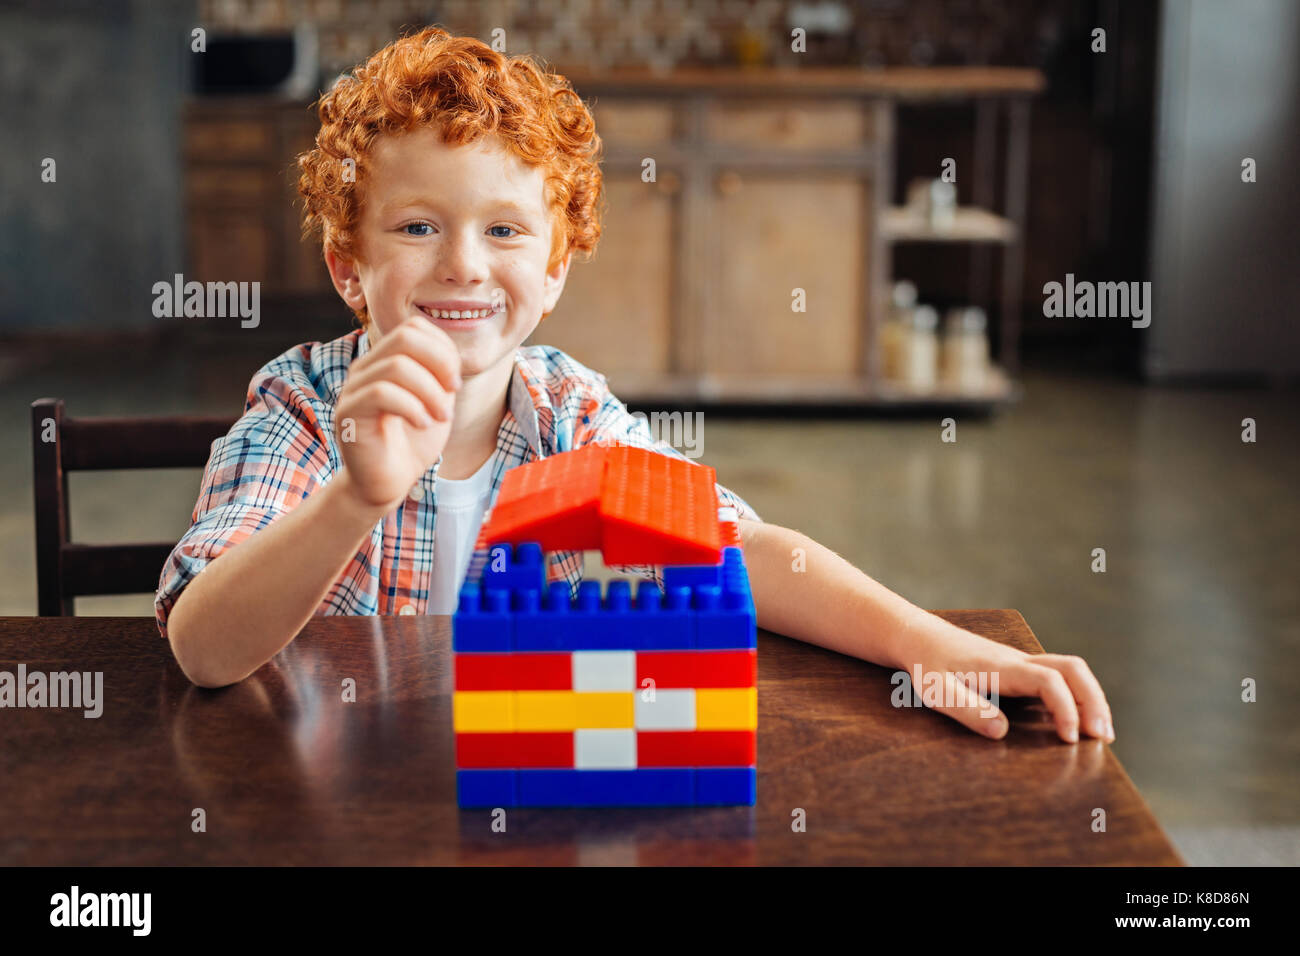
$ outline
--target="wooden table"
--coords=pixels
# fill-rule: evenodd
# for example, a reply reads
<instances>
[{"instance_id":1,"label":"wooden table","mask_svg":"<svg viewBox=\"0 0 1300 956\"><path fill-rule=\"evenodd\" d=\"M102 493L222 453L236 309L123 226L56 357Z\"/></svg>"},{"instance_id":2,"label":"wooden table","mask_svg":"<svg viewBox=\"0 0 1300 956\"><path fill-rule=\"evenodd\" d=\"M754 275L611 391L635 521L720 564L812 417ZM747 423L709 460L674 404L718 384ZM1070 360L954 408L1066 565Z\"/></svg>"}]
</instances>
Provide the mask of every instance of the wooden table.
<instances>
[{"instance_id":1,"label":"wooden table","mask_svg":"<svg viewBox=\"0 0 1300 956\"><path fill-rule=\"evenodd\" d=\"M0 618L0 671L103 671L103 716L88 720L80 710L0 709L0 865L373 864L1179 864L1183 863L1109 748L1091 737L1076 745L1060 743L1041 704L1003 700L1013 726L1006 740L991 743L935 712L891 707L889 671L764 632L759 635L759 772L757 807L571 810L511 809L503 833L493 832L489 811L459 811L454 800L449 617L315 618L283 654L239 685L217 691L195 688L180 672L151 618ZM1042 650L1020 613L1013 610L937 611L958 625L1028 651ZM1106 809L1106 833L1092 832L1093 809ZM206 813L206 832L191 831L194 808ZM356 681L356 702L343 702L343 681ZM806 833L791 829L797 808L806 814Z\"/></svg>"}]
</instances>

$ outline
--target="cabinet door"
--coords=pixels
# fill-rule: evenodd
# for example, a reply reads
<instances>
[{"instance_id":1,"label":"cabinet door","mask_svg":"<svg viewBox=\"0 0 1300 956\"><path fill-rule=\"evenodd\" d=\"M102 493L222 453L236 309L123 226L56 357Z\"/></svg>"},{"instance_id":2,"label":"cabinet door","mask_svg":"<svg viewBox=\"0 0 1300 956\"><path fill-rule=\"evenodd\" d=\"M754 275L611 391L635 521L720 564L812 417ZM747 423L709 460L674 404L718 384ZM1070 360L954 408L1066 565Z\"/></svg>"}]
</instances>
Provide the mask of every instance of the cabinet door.
<instances>
[{"instance_id":1,"label":"cabinet door","mask_svg":"<svg viewBox=\"0 0 1300 956\"><path fill-rule=\"evenodd\" d=\"M637 173L615 172L606 174L606 217L594 257L586 262L572 261L566 286L554 312L546 317L527 342L542 343L563 349L579 361L605 374L616 394L627 389L638 393L659 383L672 368L671 353L674 293L672 261L680 179L674 172L660 168L657 183L643 183Z\"/></svg>"},{"instance_id":2,"label":"cabinet door","mask_svg":"<svg viewBox=\"0 0 1300 956\"><path fill-rule=\"evenodd\" d=\"M862 293L868 268L867 215L870 184L857 174L785 172L775 173L722 170L717 177L710 213L711 260L715 266L702 325L700 365L707 385L761 390L764 378L795 384L813 380L833 383L859 381L862 369L864 310ZM805 311L793 311L795 289L803 289Z\"/></svg>"}]
</instances>

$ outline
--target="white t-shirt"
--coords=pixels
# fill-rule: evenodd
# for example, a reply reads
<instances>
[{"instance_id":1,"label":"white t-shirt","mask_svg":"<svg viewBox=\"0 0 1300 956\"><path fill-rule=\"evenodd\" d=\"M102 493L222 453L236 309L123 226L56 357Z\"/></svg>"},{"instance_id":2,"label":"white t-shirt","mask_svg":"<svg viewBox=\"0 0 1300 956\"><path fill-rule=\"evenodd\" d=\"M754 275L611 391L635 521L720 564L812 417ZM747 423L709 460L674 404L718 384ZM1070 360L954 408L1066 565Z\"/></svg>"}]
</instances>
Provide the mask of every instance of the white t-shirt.
<instances>
[{"instance_id":1,"label":"white t-shirt","mask_svg":"<svg viewBox=\"0 0 1300 956\"><path fill-rule=\"evenodd\" d=\"M460 480L435 478L435 538L432 571L427 614L453 614L457 608L459 590L466 576L474 547L490 499L492 470L497 456L494 452L473 476Z\"/></svg>"}]
</instances>

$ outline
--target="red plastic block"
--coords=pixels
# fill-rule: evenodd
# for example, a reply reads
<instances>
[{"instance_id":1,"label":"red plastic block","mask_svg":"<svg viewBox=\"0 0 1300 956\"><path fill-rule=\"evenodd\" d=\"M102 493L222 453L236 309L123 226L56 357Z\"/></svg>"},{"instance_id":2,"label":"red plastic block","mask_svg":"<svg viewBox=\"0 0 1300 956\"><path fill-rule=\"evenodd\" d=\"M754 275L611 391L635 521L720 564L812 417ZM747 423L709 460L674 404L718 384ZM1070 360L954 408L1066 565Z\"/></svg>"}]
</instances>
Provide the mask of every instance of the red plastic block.
<instances>
[{"instance_id":1,"label":"red plastic block","mask_svg":"<svg viewBox=\"0 0 1300 956\"><path fill-rule=\"evenodd\" d=\"M717 564L722 562L715 469L641 448L621 446L607 450L607 471L599 505L602 531L602 555L606 564Z\"/></svg>"},{"instance_id":2,"label":"red plastic block","mask_svg":"<svg viewBox=\"0 0 1300 956\"><path fill-rule=\"evenodd\" d=\"M455 690L513 690L572 689L572 661L568 653L461 653L454 655Z\"/></svg>"},{"instance_id":3,"label":"red plastic block","mask_svg":"<svg viewBox=\"0 0 1300 956\"><path fill-rule=\"evenodd\" d=\"M756 764L756 731L639 731L637 735L637 767L749 766Z\"/></svg>"},{"instance_id":4,"label":"red plastic block","mask_svg":"<svg viewBox=\"0 0 1300 956\"><path fill-rule=\"evenodd\" d=\"M646 679L653 680L656 688L690 688L698 686L695 681L695 664L697 653L693 651L652 651L636 653L636 686L640 688Z\"/></svg>"},{"instance_id":5,"label":"red plastic block","mask_svg":"<svg viewBox=\"0 0 1300 956\"><path fill-rule=\"evenodd\" d=\"M570 732L507 732L503 733L456 733L456 765L458 769L516 768L522 767L543 768L572 768L574 764L574 734Z\"/></svg>"},{"instance_id":6,"label":"red plastic block","mask_svg":"<svg viewBox=\"0 0 1300 956\"><path fill-rule=\"evenodd\" d=\"M513 676L515 681L514 689L527 690L572 690L572 654L567 652L552 652L550 653L514 653Z\"/></svg>"},{"instance_id":7,"label":"red plastic block","mask_svg":"<svg viewBox=\"0 0 1300 956\"><path fill-rule=\"evenodd\" d=\"M643 651L637 653L636 685L640 688L644 680L652 679L656 688L713 688L748 687L756 685L756 649L739 649L734 650L660 651Z\"/></svg>"},{"instance_id":8,"label":"red plastic block","mask_svg":"<svg viewBox=\"0 0 1300 956\"><path fill-rule=\"evenodd\" d=\"M728 521L722 521L719 523L720 533L720 544L721 548L732 547L742 548L742 541L738 522Z\"/></svg>"},{"instance_id":9,"label":"red plastic block","mask_svg":"<svg viewBox=\"0 0 1300 956\"><path fill-rule=\"evenodd\" d=\"M723 560L715 470L688 460L632 446L591 444L570 452L562 453L509 470L477 542L479 548L492 544L535 542L545 551L600 549L606 564L718 564Z\"/></svg>"},{"instance_id":10,"label":"red plastic block","mask_svg":"<svg viewBox=\"0 0 1300 956\"><path fill-rule=\"evenodd\" d=\"M507 471L485 527L481 530L481 539L489 544L508 542L514 544L535 540L545 551L566 550L590 550L598 547L601 539L599 505L605 468L606 446L589 445L574 451L551 456Z\"/></svg>"},{"instance_id":11,"label":"red plastic block","mask_svg":"<svg viewBox=\"0 0 1300 956\"><path fill-rule=\"evenodd\" d=\"M700 688L749 687L756 686L757 670L757 649L740 649L736 650L701 650L693 652L695 681L694 686Z\"/></svg>"}]
</instances>

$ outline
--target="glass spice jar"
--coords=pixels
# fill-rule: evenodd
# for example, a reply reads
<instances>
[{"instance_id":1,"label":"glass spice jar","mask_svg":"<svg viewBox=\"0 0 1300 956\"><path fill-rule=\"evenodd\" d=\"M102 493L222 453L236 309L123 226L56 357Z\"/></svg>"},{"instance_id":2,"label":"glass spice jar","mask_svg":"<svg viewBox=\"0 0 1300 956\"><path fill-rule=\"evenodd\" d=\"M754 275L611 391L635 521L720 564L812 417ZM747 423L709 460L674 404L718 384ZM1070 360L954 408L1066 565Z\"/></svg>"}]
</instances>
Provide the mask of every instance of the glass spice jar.
<instances>
[{"instance_id":1,"label":"glass spice jar","mask_svg":"<svg viewBox=\"0 0 1300 956\"><path fill-rule=\"evenodd\" d=\"M921 305L913 309L906 339L903 382L911 390L921 392L933 391L936 385L938 357L938 339L937 335L938 315L933 306Z\"/></svg>"},{"instance_id":2,"label":"glass spice jar","mask_svg":"<svg viewBox=\"0 0 1300 956\"><path fill-rule=\"evenodd\" d=\"M950 309L946 317L941 354L942 377L945 384L963 392L981 392L986 386L989 364L989 345L986 333L987 319L983 309L975 307Z\"/></svg>"}]
</instances>

